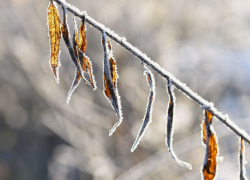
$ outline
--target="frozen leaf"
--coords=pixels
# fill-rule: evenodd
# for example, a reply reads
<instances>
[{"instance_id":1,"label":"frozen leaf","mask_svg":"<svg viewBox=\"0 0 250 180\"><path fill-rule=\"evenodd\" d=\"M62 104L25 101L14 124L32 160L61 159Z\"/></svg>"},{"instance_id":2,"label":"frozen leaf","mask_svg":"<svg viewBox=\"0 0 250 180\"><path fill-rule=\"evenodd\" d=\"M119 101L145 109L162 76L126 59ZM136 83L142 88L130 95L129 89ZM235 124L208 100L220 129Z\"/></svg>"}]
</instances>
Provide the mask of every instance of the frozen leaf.
<instances>
[{"instance_id":1,"label":"frozen leaf","mask_svg":"<svg viewBox=\"0 0 250 180\"><path fill-rule=\"evenodd\" d=\"M79 62L83 71L84 71L85 83L91 85L94 89L95 91L96 87L96 83L93 74L92 68L92 64L90 60L85 54L85 53L87 46L87 41L85 31L86 33L85 19L84 17L80 26L79 39L77 45L78 49L78 53L81 52L79 55Z\"/></svg>"},{"instance_id":2,"label":"frozen leaf","mask_svg":"<svg viewBox=\"0 0 250 180\"><path fill-rule=\"evenodd\" d=\"M240 138L240 142L239 157L239 164L240 168L239 173L240 180L247 180L246 174L245 163L246 165L245 158L245 148L243 138Z\"/></svg>"},{"instance_id":3,"label":"frozen leaf","mask_svg":"<svg viewBox=\"0 0 250 180\"><path fill-rule=\"evenodd\" d=\"M76 88L79 84L81 79L81 74L77 71L75 75L75 77L71 87L68 93L67 100L66 101L68 105L71 98L72 94Z\"/></svg>"},{"instance_id":4,"label":"frozen leaf","mask_svg":"<svg viewBox=\"0 0 250 180\"><path fill-rule=\"evenodd\" d=\"M203 129L202 127L203 133L203 142L205 146L206 144L206 128L205 121L203 121ZM209 111L205 111L205 115L207 118L210 124L212 124L212 120L213 116Z\"/></svg>"},{"instance_id":5,"label":"frozen leaf","mask_svg":"<svg viewBox=\"0 0 250 180\"><path fill-rule=\"evenodd\" d=\"M145 70L144 74L146 75L146 79L150 88L150 93L148 98L148 102L146 110L146 113L144 117L142 125L135 141L131 149L131 152L133 152L137 147L142 137L143 137L148 126L151 122L152 120L151 115L152 117L153 104L155 97L155 81L154 76L150 69L145 65L144 66L144 70Z\"/></svg>"},{"instance_id":6,"label":"frozen leaf","mask_svg":"<svg viewBox=\"0 0 250 180\"><path fill-rule=\"evenodd\" d=\"M85 83L91 85L95 91L96 88L96 84L93 73L92 67L92 63L89 58L89 57L86 56L82 51L78 49L79 59L80 64L84 74Z\"/></svg>"},{"instance_id":7,"label":"frozen leaf","mask_svg":"<svg viewBox=\"0 0 250 180\"><path fill-rule=\"evenodd\" d=\"M84 53L85 53L87 46L87 41L85 31L86 33L85 19L85 17L82 21L82 22L80 26L79 38L78 45L78 49L82 51Z\"/></svg>"},{"instance_id":8,"label":"frozen leaf","mask_svg":"<svg viewBox=\"0 0 250 180\"><path fill-rule=\"evenodd\" d=\"M70 56L76 67L78 72L78 74L76 74L77 81L75 82L74 80L73 85L74 86L76 87L78 83L78 78L80 78L78 75L80 74L86 81L91 82L92 86L95 87L95 82L93 78L92 77L92 65L89 59L85 56L81 50L77 49L79 60L78 59L76 55L75 51L72 46L69 40L69 33L68 26L66 22L67 18L66 13L66 9L63 3L62 2L63 16L62 30L64 41L68 48ZM70 91L67 98L67 102L68 102L72 93L75 88L74 88L70 90ZM84 68L82 68L83 64L83 60L84 62ZM81 60L82 58L82 62Z\"/></svg>"},{"instance_id":9,"label":"frozen leaf","mask_svg":"<svg viewBox=\"0 0 250 180\"><path fill-rule=\"evenodd\" d=\"M217 169L217 161L218 151L217 138L213 129L210 123L212 122L211 119L212 119L209 112L207 111L205 111L205 129L202 130L204 131L205 130L206 138L206 153L204 163L202 169L203 175L203 179L206 180L212 180L215 178ZM203 127L204 128L204 125Z\"/></svg>"},{"instance_id":10,"label":"frozen leaf","mask_svg":"<svg viewBox=\"0 0 250 180\"><path fill-rule=\"evenodd\" d=\"M174 122L175 104L175 95L173 90L172 83L171 79L168 80L167 89L169 97L169 104L167 114L168 112L167 120L167 124L166 135L167 133L166 141L165 141L169 151L174 161L175 160L179 165L183 166L186 166L187 168L192 169L192 166L189 164L180 160L179 160L174 151L172 145L174 130Z\"/></svg>"},{"instance_id":11,"label":"frozen leaf","mask_svg":"<svg viewBox=\"0 0 250 180\"><path fill-rule=\"evenodd\" d=\"M81 73L76 69L75 77L71 87L68 93L67 99L66 101L68 104L70 99L72 95L72 94L79 84L81 79ZM77 58L79 65L80 63L78 56L77 41L78 43L77 25L75 19L76 18L72 18L74 19L75 28L74 29L72 41L73 47L75 54L78 59ZM84 81L88 84L89 84L85 78L84 77Z\"/></svg>"},{"instance_id":12,"label":"frozen leaf","mask_svg":"<svg viewBox=\"0 0 250 180\"><path fill-rule=\"evenodd\" d=\"M59 53L61 34L61 28L60 24L61 24L59 17L59 14L57 9L53 3L53 1L51 1L48 8L48 24L49 30L50 44L51 52L50 60L50 64L54 74L57 83L59 83L59 71L58 69L60 65L59 58Z\"/></svg>"},{"instance_id":13,"label":"frozen leaf","mask_svg":"<svg viewBox=\"0 0 250 180\"><path fill-rule=\"evenodd\" d=\"M105 32L103 30L102 35L102 42L104 50L104 93L107 98L110 102L112 106L115 111L118 118L118 121L113 127L110 131L109 134L111 136L118 126L121 124L122 120L122 114L120 98L117 87L117 77L118 79L116 64L115 60L112 53L111 44L109 40L107 40L107 37Z\"/></svg>"},{"instance_id":14,"label":"frozen leaf","mask_svg":"<svg viewBox=\"0 0 250 180\"><path fill-rule=\"evenodd\" d=\"M77 46L78 40L78 31L77 24L75 18L76 17L73 17L74 25L75 25L73 35L72 42L74 51L76 55L77 58L78 56Z\"/></svg>"},{"instance_id":15,"label":"frozen leaf","mask_svg":"<svg viewBox=\"0 0 250 180\"><path fill-rule=\"evenodd\" d=\"M61 27L64 41L67 47L72 60L74 63L77 69L80 73L83 78L83 73L79 64L78 61L77 57L73 48L71 44L69 39L70 37L69 38L69 33L68 26L66 20L67 22L66 8L62 2L63 16L63 21Z\"/></svg>"}]
</instances>

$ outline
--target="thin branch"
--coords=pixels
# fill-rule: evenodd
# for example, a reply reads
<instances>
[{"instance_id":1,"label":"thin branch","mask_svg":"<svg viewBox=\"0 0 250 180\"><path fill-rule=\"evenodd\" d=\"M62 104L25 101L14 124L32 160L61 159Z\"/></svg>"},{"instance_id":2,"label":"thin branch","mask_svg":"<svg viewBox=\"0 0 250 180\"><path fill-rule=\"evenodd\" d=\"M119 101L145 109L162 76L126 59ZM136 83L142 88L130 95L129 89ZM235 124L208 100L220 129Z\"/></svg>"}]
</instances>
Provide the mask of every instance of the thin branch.
<instances>
[{"instance_id":1,"label":"thin branch","mask_svg":"<svg viewBox=\"0 0 250 180\"><path fill-rule=\"evenodd\" d=\"M239 136L243 138L244 140L250 144L250 136L242 129L237 126L233 121L229 119L228 115L224 115L216 109L213 105L213 103L209 102L201 97L180 81L169 72L164 69L159 65L138 49L129 43L127 42L125 38L118 35L113 31L109 29L102 24L96 21L86 14L86 12L81 12L80 10L64 1L65 0L53 0L56 2L61 5L63 3L67 9L69 11L80 18L83 19L85 18L86 22L93 26L95 28L101 31L105 31L108 36L137 57L143 62L153 69L164 78L167 80L167 79L171 79L172 80L172 84L178 89L188 96L190 98L200 105L203 109L207 110L213 114L219 120L223 123L230 129Z\"/></svg>"}]
</instances>

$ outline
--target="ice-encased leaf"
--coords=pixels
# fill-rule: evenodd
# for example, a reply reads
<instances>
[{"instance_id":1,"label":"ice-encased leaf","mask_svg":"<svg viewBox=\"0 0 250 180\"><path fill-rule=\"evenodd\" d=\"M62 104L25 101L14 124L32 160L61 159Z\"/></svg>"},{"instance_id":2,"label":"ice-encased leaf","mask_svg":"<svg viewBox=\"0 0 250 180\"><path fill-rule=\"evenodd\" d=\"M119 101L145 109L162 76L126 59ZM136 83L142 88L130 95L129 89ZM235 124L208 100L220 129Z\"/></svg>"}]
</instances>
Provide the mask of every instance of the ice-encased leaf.
<instances>
[{"instance_id":1,"label":"ice-encased leaf","mask_svg":"<svg viewBox=\"0 0 250 180\"><path fill-rule=\"evenodd\" d=\"M150 88L150 93L148 98L148 102L146 110L146 113L144 117L143 122L136 139L131 149L131 152L133 152L137 147L142 137L143 137L148 126L151 122L152 120L151 115L152 117L153 104L155 97L155 81L154 76L151 70L145 65L144 66L144 74L146 75L146 79Z\"/></svg>"},{"instance_id":2,"label":"ice-encased leaf","mask_svg":"<svg viewBox=\"0 0 250 180\"><path fill-rule=\"evenodd\" d=\"M204 119L205 124L205 128L204 130L204 126L202 126L203 128L203 132L205 131L206 137L206 153L204 161L202 168L202 179L207 180L212 180L215 178L217 169L217 165L218 149L217 138L215 133L213 129L211 124L212 122L212 117L210 116L210 112L209 112L206 110L204 114L205 114L205 121Z\"/></svg>"},{"instance_id":3,"label":"ice-encased leaf","mask_svg":"<svg viewBox=\"0 0 250 180\"><path fill-rule=\"evenodd\" d=\"M239 151L239 167L240 165L239 172L239 179L242 180L248 180L247 176L246 178L246 174L245 163L246 165L245 156L245 150L244 141L242 137L239 140L240 143L238 144L240 144L239 148L240 146Z\"/></svg>"},{"instance_id":4,"label":"ice-encased leaf","mask_svg":"<svg viewBox=\"0 0 250 180\"><path fill-rule=\"evenodd\" d=\"M48 25L49 29L50 45L50 54L51 52L50 59L50 64L55 77L57 83L59 83L59 68L60 64L59 57L60 44L61 34L61 24L58 11L56 6L53 3L53 1L51 1L48 8Z\"/></svg>"},{"instance_id":5,"label":"ice-encased leaf","mask_svg":"<svg viewBox=\"0 0 250 180\"><path fill-rule=\"evenodd\" d=\"M121 124L122 120L122 114L120 98L117 87L117 80L118 76L117 71L116 62L113 56L110 40L107 40L107 37L105 32L103 30L102 35L102 42L104 50L104 93L106 97L110 102L112 106L115 111L118 118L118 121L113 127L110 131L109 134L111 136L118 126Z\"/></svg>"},{"instance_id":6,"label":"ice-encased leaf","mask_svg":"<svg viewBox=\"0 0 250 180\"><path fill-rule=\"evenodd\" d=\"M166 132L167 136L165 141L169 151L174 161L175 160L179 165L184 166L188 167L186 168L192 169L192 167L190 164L183 161L179 160L174 151L172 145L174 130L174 122L175 104L176 104L175 99L175 95L174 93L171 79L168 79L167 89L169 97L169 103L167 113L167 127Z\"/></svg>"}]
</instances>

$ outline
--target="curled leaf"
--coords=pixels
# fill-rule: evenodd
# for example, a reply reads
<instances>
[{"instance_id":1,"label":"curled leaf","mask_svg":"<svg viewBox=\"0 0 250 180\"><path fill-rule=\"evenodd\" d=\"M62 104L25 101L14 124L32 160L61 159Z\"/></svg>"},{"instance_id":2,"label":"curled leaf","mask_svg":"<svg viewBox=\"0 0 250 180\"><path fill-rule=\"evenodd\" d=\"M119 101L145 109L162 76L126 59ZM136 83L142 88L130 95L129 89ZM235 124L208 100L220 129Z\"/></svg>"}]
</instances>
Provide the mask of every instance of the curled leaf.
<instances>
[{"instance_id":1,"label":"curled leaf","mask_svg":"<svg viewBox=\"0 0 250 180\"><path fill-rule=\"evenodd\" d=\"M93 74L92 68L92 64L90 60L85 54L85 53L87 46L86 31L85 23L85 19L84 17L80 26L79 39L77 44L78 50L78 51L82 52L79 55L79 60L81 67L84 72L85 78L85 83L91 85L94 89L95 91L96 87L96 83Z\"/></svg>"},{"instance_id":2,"label":"curled leaf","mask_svg":"<svg viewBox=\"0 0 250 180\"><path fill-rule=\"evenodd\" d=\"M63 16L63 21L61 27L64 41L67 47L72 60L74 63L77 69L80 73L83 78L83 73L79 64L78 61L77 57L73 48L70 42L69 37L69 32L67 23L66 8L64 4L62 2Z\"/></svg>"},{"instance_id":3,"label":"curled leaf","mask_svg":"<svg viewBox=\"0 0 250 180\"><path fill-rule=\"evenodd\" d=\"M239 174L240 180L247 180L246 174L245 163L246 165L245 158L245 150L243 138L240 138L240 142L239 155L239 167L240 165Z\"/></svg>"},{"instance_id":4,"label":"curled leaf","mask_svg":"<svg viewBox=\"0 0 250 180\"><path fill-rule=\"evenodd\" d=\"M93 75L92 65L92 63L89 58L89 57L86 56L82 51L78 49L79 59L80 64L84 74L84 79L86 84L91 85L94 89L95 91L96 87L96 83Z\"/></svg>"},{"instance_id":5,"label":"curled leaf","mask_svg":"<svg viewBox=\"0 0 250 180\"><path fill-rule=\"evenodd\" d=\"M179 160L174 151L172 147L173 136L174 132L174 121L175 103L175 95L173 90L172 83L171 79L168 80L167 89L169 97L169 104L167 114L168 112L167 121L167 127L166 132L167 136L165 141L169 151L174 161L175 160L179 165L184 166L188 167L186 168L192 169L192 166L188 163L184 162L180 160Z\"/></svg>"},{"instance_id":6,"label":"curled leaf","mask_svg":"<svg viewBox=\"0 0 250 180\"><path fill-rule=\"evenodd\" d=\"M205 121L203 121L203 129L202 127L203 131L203 142L205 146L206 144L206 139L207 137L206 132L206 128ZM212 120L213 116L209 111L205 111L205 115L207 118L210 124L212 124Z\"/></svg>"},{"instance_id":7,"label":"curled leaf","mask_svg":"<svg viewBox=\"0 0 250 180\"><path fill-rule=\"evenodd\" d=\"M82 22L80 26L79 39L77 46L78 44L78 49L82 51L84 53L85 53L87 46L87 41L85 31L86 33L85 18L84 16L84 20L83 18Z\"/></svg>"},{"instance_id":8,"label":"curled leaf","mask_svg":"<svg viewBox=\"0 0 250 180\"><path fill-rule=\"evenodd\" d=\"M206 153L204 163L202 168L203 176L202 176L204 180L212 180L215 178L217 169L217 161L218 151L217 138L215 133L210 123L212 118L208 115L210 115L209 112L205 111L205 129L203 129L203 133L205 130L206 138Z\"/></svg>"},{"instance_id":9,"label":"curled leaf","mask_svg":"<svg viewBox=\"0 0 250 180\"><path fill-rule=\"evenodd\" d=\"M58 70L60 65L59 58L59 53L61 34L61 29L60 24L61 24L58 11L54 4L53 5L53 1L51 1L48 8L48 25L49 29L50 45L51 50L50 51L51 54L50 59L50 64L52 69L57 83L59 83L59 70Z\"/></svg>"},{"instance_id":10,"label":"curled leaf","mask_svg":"<svg viewBox=\"0 0 250 180\"><path fill-rule=\"evenodd\" d=\"M122 114L120 98L117 87L117 77L118 79L116 64L115 60L112 54L111 45L110 41L109 40L107 41L106 33L103 30L102 35L102 42L104 50L104 93L106 97L110 102L112 106L115 111L118 118L118 121L113 127L110 131L109 134L111 136L118 126L121 124L122 120Z\"/></svg>"},{"instance_id":11,"label":"curled leaf","mask_svg":"<svg viewBox=\"0 0 250 180\"><path fill-rule=\"evenodd\" d=\"M81 73L76 69L75 77L71 87L68 93L67 99L66 101L68 104L70 99L72 95L72 94L79 84L81 79ZM80 64L80 62L78 56L78 50L77 45L78 39L77 41L78 37L77 26L75 19L76 18L72 18L74 19L75 28L74 29L72 41L73 47L75 54L78 59L78 63ZM84 81L88 84L89 84L85 78L84 77Z\"/></svg>"},{"instance_id":12,"label":"curled leaf","mask_svg":"<svg viewBox=\"0 0 250 180\"><path fill-rule=\"evenodd\" d=\"M142 125L135 141L131 149L131 152L133 152L137 147L141 139L144 135L147 128L150 123L151 123L152 119L151 117L153 108L153 104L155 97L155 81L154 76L151 70L145 65L144 66L144 70L145 70L144 74L146 75L146 79L150 88L150 93L148 98L148 102L146 110L146 113L144 117Z\"/></svg>"}]
</instances>

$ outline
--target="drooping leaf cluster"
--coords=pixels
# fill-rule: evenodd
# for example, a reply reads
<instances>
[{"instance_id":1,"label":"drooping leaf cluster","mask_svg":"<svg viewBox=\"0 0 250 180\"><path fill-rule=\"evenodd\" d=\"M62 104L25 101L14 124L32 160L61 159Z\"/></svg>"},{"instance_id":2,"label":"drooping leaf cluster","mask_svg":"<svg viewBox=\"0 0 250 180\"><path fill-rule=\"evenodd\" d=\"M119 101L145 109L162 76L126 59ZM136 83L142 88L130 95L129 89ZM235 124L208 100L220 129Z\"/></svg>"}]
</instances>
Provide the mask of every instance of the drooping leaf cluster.
<instances>
[{"instance_id":1,"label":"drooping leaf cluster","mask_svg":"<svg viewBox=\"0 0 250 180\"><path fill-rule=\"evenodd\" d=\"M61 2L63 13L63 20L61 24L58 11L52 0L50 2L48 9L48 22L50 42L50 64L57 83L59 83L59 69L60 63L59 58L61 34L62 35L69 52L71 58L76 68L75 77L67 97L67 102L68 104L73 92L79 84L82 78L86 84L90 85L94 89L96 89L96 85L90 58L85 55L87 47L86 28L86 23L85 16L83 16L80 27L79 34L75 18L74 19L75 26L72 38L72 43L70 40L70 35L67 20L67 10L64 4ZM121 123L123 118L120 97L118 92L117 83L118 75L117 70L116 61L113 55L111 43L107 36L106 32L102 29L102 42L104 53L104 59L103 63L104 67L103 74L103 91L105 96L109 101L117 116L118 121L109 132L109 135L112 135L116 129ZM206 151L203 165L201 169L202 179L207 180L211 180L215 179L218 168L218 158L219 150L217 137L212 125L213 114L209 109L205 108L204 115L204 120L201 126L202 128L202 144L206 147ZM175 102L174 86L171 79L167 78L167 91L169 98L167 113L166 144L173 159L180 165L192 169L191 165L183 161L179 160L173 149L174 120L176 101ZM154 76L150 68L143 62L142 62L146 79L150 89L146 111L142 124L131 150L132 153L137 147L152 120L153 103L154 103L156 93L155 90L155 81ZM240 138L239 163L240 170L239 171L239 180L247 180L245 173L245 165L244 150L245 150L243 138Z\"/></svg>"}]
</instances>

